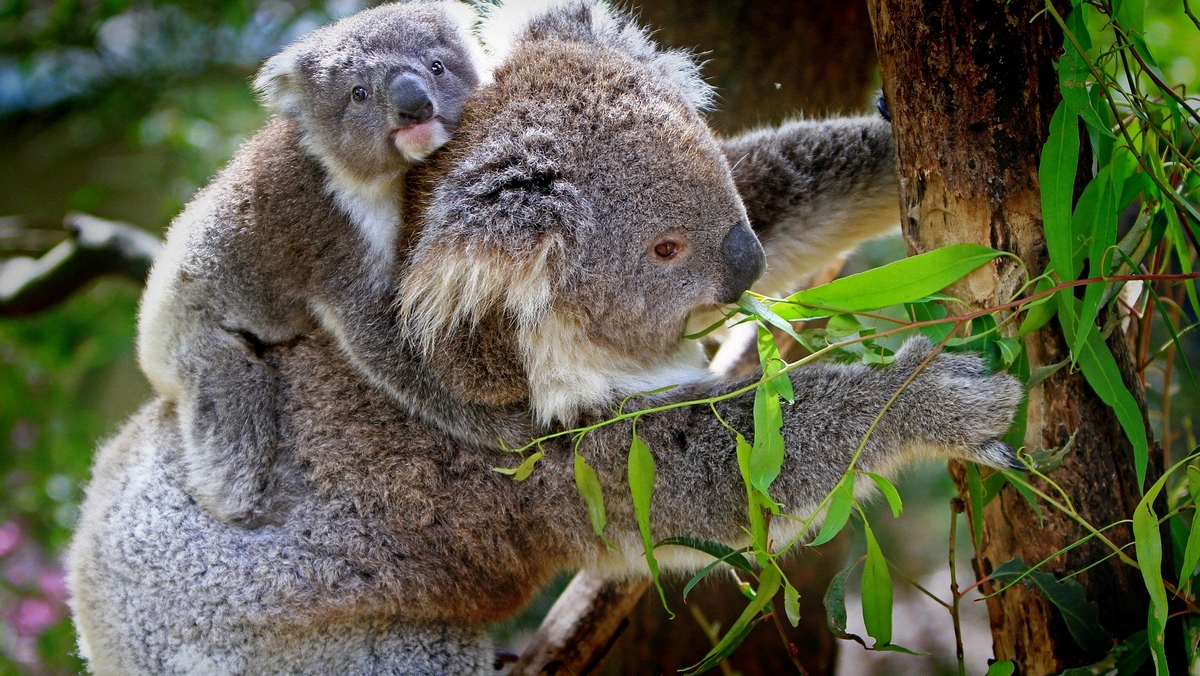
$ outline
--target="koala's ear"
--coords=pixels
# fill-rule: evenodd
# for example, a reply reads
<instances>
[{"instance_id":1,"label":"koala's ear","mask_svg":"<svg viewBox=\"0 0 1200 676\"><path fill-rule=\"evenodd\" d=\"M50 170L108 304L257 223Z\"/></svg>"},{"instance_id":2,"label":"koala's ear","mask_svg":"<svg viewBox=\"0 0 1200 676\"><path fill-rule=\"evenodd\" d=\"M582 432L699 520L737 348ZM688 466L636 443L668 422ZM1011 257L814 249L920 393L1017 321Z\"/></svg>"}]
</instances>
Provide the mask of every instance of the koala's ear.
<instances>
[{"instance_id":1,"label":"koala's ear","mask_svg":"<svg viewBox=\"0 0 1200 676\"><path fill-rule=\"evenodd\" d=\"M523 44L548 40L580 42L621 52L652 69L673 86L688 103L700 111L712 108L714 96L713 88L703 80L699 67L691 53L682 50L660 49L631 14L614 7L604 0L507 0L499 6L484 6L485 16L479 34L497 66Z\"/></svg>"},{"instance_id":2,"label":"koala's ear","mask_svg":"<svg viewBox=\"0 0 1200 676\"><path fill-rule=\"evenodd\" d=\"M304 43L296 43L266 61L253 79L252 86L264 106L274 113L291 116L298 115L302 93L301 86L303 79L303 62L306 51Z\"/></svg>"}]
</instances>

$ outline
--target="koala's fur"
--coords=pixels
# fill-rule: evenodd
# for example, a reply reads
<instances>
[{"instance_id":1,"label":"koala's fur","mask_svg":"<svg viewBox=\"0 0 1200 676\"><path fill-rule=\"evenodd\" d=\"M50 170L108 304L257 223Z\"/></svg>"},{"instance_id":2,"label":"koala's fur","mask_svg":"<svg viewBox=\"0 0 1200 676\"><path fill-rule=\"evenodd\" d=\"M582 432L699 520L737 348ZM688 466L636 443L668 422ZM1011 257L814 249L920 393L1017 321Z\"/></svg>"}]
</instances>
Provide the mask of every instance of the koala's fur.
<instances>
[{"instance_id":1,"label":"koala's fur","mask_svg":"<svg viewBox=\"0 0 1200 676\"><path fill-rule=\"evenodd\" d=\"M596 537L574 483L572 439L552 440L534 474L520 484L492 470L519 462L501 449L463 443L402 406L364 377L330 334L320 330L263 354L279 374L277 470L293 505L279 523L252 530L222 525L189 496L179 412L165 400L150 402L99 454L67 565L81 649L95 674L488 674L492 668L485 624L511 616L557 571L585 566L618 575L647 573L626 481L629 424L595 429L579 447L603 485L612 551ZM502 428L514 405L595 422L621 392L685 375L683 388L627 403L627 409L720 394L747 384L702 374L680 335L689 315L745 287L754 257L730 257L722 244L747 218L720 145L697 114L699 82L678 68L679 54L658 52L632 20L595 0L556 0L502 8L492 20L505 37L504 62L466 109L461 127L445 149L409 174L412 244L400 256L405 281L419 270L429 295L420 303L407 285L401 293L413 331L441 326L450 355L430 355L409 396L423 400L422 388L444 386ZM1011 451L1000 442L1024 390L1013 377L988 375L976 356L941 354L913 379L870 435L857 467L890 474L917 457L963 457L1000 467L1012 462ZM771 493L790 513L807 516L835 485L878 412L932 349L924 339L908 343L888 369L823 363L791 373L797 404L783 409L787 456ZM644 416L637 429L658 460L652 517L655 538L689 535L740 546L746 542L745 500L732 434L702 405ZM790 171L770 170L796 129L760 132L758 149L742 162L767 162L748 174L778 183L751 202L759 230L804 241L823 209L846 211L857 198L838 181L813 180L827 168L796 161ZM747 434L753 430L753 395L745 394L716 406L725 421ZM650 256L663 232L686 235L690 254L664 263ZM711 559L689 550L665 548L656 552L666 570L691 570ZM852 154L883 122L834 123ZM457 299L464 311L440 325L424 304L451 309ZM791 520L773 520L773 541L791 536ZM580 368L579 394L568 390L572 356ZM469 286L457 297L450 283L465 272Z\"/></svg>"},{"instance_id":2,"label":"koala's fur","mask_svg":"<svg viewBox=\"0 0 1200 676\"><path fill-rule=\"evenodd\" d=\"M139 322L139 362L159 394L179 405L189 486L201 504L225 521L251 525L276 518L287 505L275 499L275 478L269 471L276 443L275 375L260 355L265 345L285 343L321 327L335 336L356 366L413 412L428 412L462 440L481 443L527 438L520 419L500 428L426 382L393 317L404 173L443 143L458 123L466 97L489 73L473 29L478 16L470 6L456 2L415 1L370 9L318 30L268 60L255 80L265 102L276 114L171 225L165 251L150 275ZM401 77L422 83L428 92L430 119L416 125L406 116L392 91ZM351 98L358 90L368 95L364 102ZM429 72L434 62L441 64L440 75Z\"/></svg>"}]
</instances>

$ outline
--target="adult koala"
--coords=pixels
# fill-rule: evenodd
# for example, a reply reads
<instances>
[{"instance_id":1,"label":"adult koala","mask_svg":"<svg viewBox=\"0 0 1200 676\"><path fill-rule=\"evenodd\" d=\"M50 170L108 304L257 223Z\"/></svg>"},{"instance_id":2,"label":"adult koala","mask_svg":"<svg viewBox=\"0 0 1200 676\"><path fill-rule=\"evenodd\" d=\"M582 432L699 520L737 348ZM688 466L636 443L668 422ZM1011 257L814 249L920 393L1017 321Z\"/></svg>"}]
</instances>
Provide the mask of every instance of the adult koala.
<instances>
[{"instance_id":1,"label":"adult koala","mask_svg":"<svg viewBox=\"0 0 1200 676\"><path fill-rule=\"evenodd\" d=\"M224 526L196 505L183 488L179 424L172 406L151 401L99 452L69 559L69 583L82 652L96 674L487 674L493 665L485 624L513 615L554 572L589 566L617 575L647 572L624 476L630 426L613 424L590 433L579 447L604 486L613 551L595 536L573 480L573 446L567 439L547 442L542 464L520 484L492 471L515 460L500 450L463 445L371 387L324 334L265 352L280 374L278 482L292 507L279 523L254 530ZM717 395L744 384L710 377L681 333L690 313L738 298L763 265L726 158L697 111L709 94L689 59L656 49L636 24L594 0L560 0L498 11L485 32L504 57L493 84L482 89L444 153L413 175L402 253L406 318L419 336L444 333L425 363L455 396L506 412L523 404L535 425L595 421L617 397L658 384L683 381L683 387L632 406ZM862 120L834 125L813 145L809 127L788 126L728 144L740 155L739 175L752 178L758 226L787 241L825 246L839 237L805 224L838 222L865 189L894 197L886 126ZM997 439L1010 422L1022 388L1008 376L988 376L977 357L945 354L935 357L896 401L869 439L858 466L887 474L921 454L1005 465L1012 455ZM822 364L791 374L798 402L784 413L788 455L771 492L794 513L805 515L834 487L877 412L929 353L929 344L914 340L888 369ZM690 535L740 545L745 541L745 509L732 435L704 405L645 416L637 430L658 458L653 517L656 537ZM752 430L752 395L717 405L723 419L739 430ZM701 561L689 551L661 551L663 566L690 569ZM825 159L796 149L824 143Z\"/></svg>"}]
</instances>

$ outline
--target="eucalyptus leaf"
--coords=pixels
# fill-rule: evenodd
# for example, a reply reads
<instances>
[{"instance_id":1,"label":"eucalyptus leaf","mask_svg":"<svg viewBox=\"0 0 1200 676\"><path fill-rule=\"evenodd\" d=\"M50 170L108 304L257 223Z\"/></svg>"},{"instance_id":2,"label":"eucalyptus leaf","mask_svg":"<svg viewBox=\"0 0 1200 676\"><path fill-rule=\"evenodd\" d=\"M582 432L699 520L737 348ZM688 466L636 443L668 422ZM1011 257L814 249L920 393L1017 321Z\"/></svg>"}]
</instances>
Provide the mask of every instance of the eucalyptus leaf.
<instances>
[{"instance_id":1,"label":"eucalyptus leaf","mask_svg":"<svg viewBox=\"0 0 1200 676\"><path fill-rule=\"evenodd\" d=\"M853 487L854 472L850 472L845 475L834 489L832 498L826 512L826 517L817 536L809 545L815 547L830 541L840 532L847 522L854 506Z\"/></svg>"},{"instance_id":2,"label":"eucalyptus leaf","mask_svg":"<svg viewBox=\"0 0 1200 676\"><path fill-rule=\"evenodd\" d=\"M523 481L530 476L537 462L541 460L544 456L544 452L540 449L529 456L516 468L506 468L498 467L492 468L495 472L511 476L518 482Z\"/></svg>"},{"instance_id":3,"label":"eucalyptus leaf","mask_svg":"<svg viewBox=\"0 0 1200 676\"><path fill-rule=\"evenodd\" d=\"M880 491L884 496L890 507L894 518L898 518L903 509L903 505L899 493L893 484L886 478L878 474L860 470L860 472L871 478L876 484Z\"/></svg>"},{"instance_id":4,"label":"eucalyptus leaf","mask_svg":"<svg viewBox=\"0 0 1200 676\"><path fill-rule=\"evenodd\" d=\"M1149 652L1145 629L1133 634L1123 642L1119 644L1101 660L1089 666L1063 670L1059 676L1095 676L1099 674L1106 676L1134 676L1149 656Z\"/></svg>"},{"instance_id":5,"label":"eucalyptus leaf","mask_svg":"<svg viewBox=\"0 0 1200 676\"><path fill-rule=\"evenodd\" d=\"M655 549L666 546L680 546L703 552L729 564L733 567L753 574L753 569L743 557L733 555L747 552L746 548L736 550L722 543L691 537L672 537L661 540L654 545Z\"/></svg>"},{"instance_id":6,"label":"eucalyptus leaf","mask_svg":"<svg viewBox=\"0 0 1200 676\"><path fill-rule=\"evenodd\" d=\"M892 623L893 589L887 563L868 523L864 521L864 532L866 536L867 552L861 583L861 592L864 622L868 634L876 640L876 648L890 644L892 636Z\"/></svg>"},{"instance_id":7,"label":"eucalyptus leaf","mask_svg":"<svg viewBox=\"0 0 1200 676\"><path fill-rule=\"evenodd\" d=\"M1140 409L1133 396L1125 386L1114 358L1099 332L1091 332L1091 336L1083 345L1080 353L1075 356L1088 383L1104 403L1112 407L1122 427L1133 446L1135 466L1139 487L1144 485L1149 454L1146 432ZM1059 294L1059 316L1064 335L1069 343L1074 343L1078 301L1070 296Z\"/></svg>"},{"instance_id":8,"label":"eucalyptus leaf","mask_svg":"<svg viewBox=\"0 0 1200 676\"><path fill-rule=\"evenodd\" d=\"M594 531L609 549L616 549L603 533L606 526L606 515L601 486L595 471L586 461L582 455L576 453L574 460L574 475L577 488L580 494L584 499L587 506L591 523Z\"/></svg>"},{"instance_id":9,"label":"eucalyptus leaf","mask_svg":"<svg viewBox=\"0 0 1200 676\"><path fill-rule=\"evenodd\" d=\"M656 473L655 461L647 446L635 432L632 439L628 462L628 478L636 519L643 543L646 560L661 601L669 616L673 619L674 615L667 604L664 591L659 581L659 567L653 552L654 548L650 520L650 512Z\"/></svg>"},{"instance_id":10,"label":"eucalyptus leaf","mask_svg":"<svg viewBox=\"0 0 1200 676\"><path fill-rule=\"evenodd\" d=\"M764 497L770 500L769 487L781 471L785 450L781 431L783 423L781 405L774 381L769 381L756 388L754 403L754 417L755 435L749 465L751 483ZM767 505L775 508L773 502Z\"/></svg>"},{"instance_id":11,"label":"eucalyptus leaf","mask_svg":"<svg viewBox=\"0 0 1200 676\"><path fill-rule=\"evenodd\" d=\"M999 251L974 243L962 243L938 249L798 292L787 299L790 306L782 306L779 315L784 318L795 318L828 315L829 311L817 308L837 308L844 311L858 312L875 310L920 300L947 287L981 266L1002 255Z\"/></svg>"},{"instance_id":12,"label":"eucalyptus leaf","mask_svg":"<svg viewBox=\"0 0 1200 676\"><path fill-rule=\"evenodd\" d=\"M777 566L773 565L763 568L755 597L729 629L725 635L700 663L687 668L687 674L698 674L714 667L731 654L741 642L751 626L751 624L773 598L780 588L783 577L781 572Z\"/></svg>"},{"instance_id":13,"label":"eucalyptus leaf","mask_svg":"<svg viewBox=\"0 0 1200 676\"><path fill-rule=\"evenodd\" d=\"M799 593L790 583L785 576L784 581L784 601L785 613L792 627L797 627L800 619L799 600Z\"/></svg>"}]
</instances>

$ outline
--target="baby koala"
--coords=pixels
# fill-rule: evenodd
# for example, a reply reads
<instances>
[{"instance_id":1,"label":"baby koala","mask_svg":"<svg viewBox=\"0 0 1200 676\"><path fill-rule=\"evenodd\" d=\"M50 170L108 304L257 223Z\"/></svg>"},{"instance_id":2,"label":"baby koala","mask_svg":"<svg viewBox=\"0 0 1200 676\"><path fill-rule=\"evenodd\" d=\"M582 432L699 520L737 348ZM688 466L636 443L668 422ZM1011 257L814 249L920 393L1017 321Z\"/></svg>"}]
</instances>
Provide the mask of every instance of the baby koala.
<instances>
[{"instance_id":1,"label":"baby koala","mask_svg":"<svg viewBox=\"0 0 1200 676\"><path fill-rule=\"evenodd\" d=\"M422 390L422 372L398 335L392 306L396 293L395 246L400 227L404 173L447 141L457 125L467 96L488 76L483 54L472 32L478 14L468 5L452 1L415 0L366 10L311 33L266 62L253 83L274 116L172 223L163 255L152 270L140 309L138 348L140 365L160 395L176 403L183 432L189 488L200 504L224 522L252 526L272 521L272 465L276 442L275 373L260 357L264 345L283 343L322 327L330 332L360 370L388 392L428 391L423 401L401 401L412 407L451 406L433 383Z\"/></svg>"}]
</instances>

